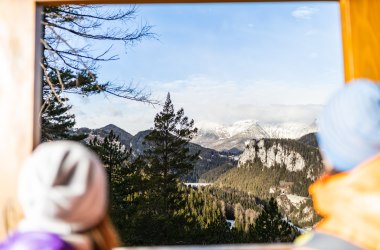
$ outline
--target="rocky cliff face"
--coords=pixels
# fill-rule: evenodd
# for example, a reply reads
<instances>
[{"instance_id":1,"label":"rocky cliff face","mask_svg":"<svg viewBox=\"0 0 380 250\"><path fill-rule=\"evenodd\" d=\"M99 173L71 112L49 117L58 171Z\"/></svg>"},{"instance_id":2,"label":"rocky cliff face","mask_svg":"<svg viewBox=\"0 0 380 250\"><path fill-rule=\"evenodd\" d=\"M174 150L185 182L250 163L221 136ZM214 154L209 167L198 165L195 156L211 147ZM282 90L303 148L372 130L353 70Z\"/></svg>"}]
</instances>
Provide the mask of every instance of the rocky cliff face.
<instances>
[{"instance_id":1,"label":"rocky cliff face","mask_svg":"<svg viewBox=\"0 0 380 250\"><path fill-rule=\"evenodd\" d=\"M280 168L285 168L287 172L298 172L297 174L306 179L313 181L320 175L323 169L322 164L322 159L317 148L303 143L296 140L286 139L262 139L258 140L250 140L246 145L244 152L239 156L238 167L246 166L254 163L258 163L265 168L271 168L275 167Z\"/></svg>"},{"instance_id":2,"label":"rocky cliff face","mask_svg":"<svg viewBox=\"0 0 380 250\"><path fill-rule=\"evenodd\" d=\"M289 171L300 171L304 169L306 164L304 158L297 152L292 150L284 144L279 142L274 144L268 148L265 147L265 143L264 139L258 141L252 140L246 145L246 149L241 155L239 159L239 163L238 167L243 165L250 161L255 161L256 157L265 167L270 168L276 165L283 165Z\"/></svg>"},{"instance_id":3,"label":"rocky cliff face","mask_svg":"<svg viewBox=\"0 0 380 250\"><path fill-rule=\"evenodd\" d=\"M312 208L311 200L308 194L308 188L323 171L323 167L320 154L317 148L291 139L261 139L249 141L246 145L244 152L239 156L238 166L221 175L215 183L222 187L236 188L241 191L250 193L260 199L269 199L269 197L275 197L281 209L288 217L293 222L303 227L312 226L318 219Z\"/></svg>"}]
</instances>

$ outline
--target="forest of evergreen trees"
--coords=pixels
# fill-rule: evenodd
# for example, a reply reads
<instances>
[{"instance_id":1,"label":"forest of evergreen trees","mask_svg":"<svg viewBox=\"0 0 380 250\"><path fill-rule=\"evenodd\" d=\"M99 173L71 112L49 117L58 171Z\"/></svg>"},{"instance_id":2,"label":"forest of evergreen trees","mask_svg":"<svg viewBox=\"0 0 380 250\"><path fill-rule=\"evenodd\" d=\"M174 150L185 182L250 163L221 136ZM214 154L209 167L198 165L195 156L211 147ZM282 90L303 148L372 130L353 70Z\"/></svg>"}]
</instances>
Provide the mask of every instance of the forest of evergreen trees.
<instances>
[{"instance_id":1,"label":"forest of evergreen trees","mask_svg":"<svg viewBox=\"0 0 380 250\"><path fill-rule=\"evenodd\" d=\"M217 178L216 183L225 187L230 187L235 188L241 191L248 192L260 198L268 199L273 195L268 192L271 188L278 186L281 182L285 183L285 182L289 183L291 193L301 196L308 197L308 188L315 178L321 174L322 166L321 157L317 148L301 143L295 140L285 139L263 139L264 143L264 148L268 149L274 145L280 145L290 152L296 152L300 154L309 168L304 168L300 171L291 171L287 170L285 164L281 165L277 164L270 168L264 166L260 159L256 157L255 159L247 162L238 168L233 168L223 173Z\"/></svg>"},{"instance_id":2,"label":"forest of evergreen trees","mask_svg":"<svg viewBox=\"0 0 380 250\"><path fill-rule=\"evenodd\" d=\"M255 242L290 242L298 234L298 230L289 224L281 213L274 199L266 201L235 189L220 189L213 187L195 188L186 186L179 180L194 167L198 154L191 154L187 145L197 131L194 127L194 122L186 117L183 108L176 112L168 94L163 110L156 115L154 122L154 128L144 141L147 149L140 155L132 161L130 156L131 152L127 151L112 131L102 141L96 137L89 142L89 146L99 155L105 164L110 184L110 195L111 199L109 211L125 245L163 245L186 244L209 244ZM235 227L230 228L226 219L235 219Z\"/></svg>"}]
</instances>

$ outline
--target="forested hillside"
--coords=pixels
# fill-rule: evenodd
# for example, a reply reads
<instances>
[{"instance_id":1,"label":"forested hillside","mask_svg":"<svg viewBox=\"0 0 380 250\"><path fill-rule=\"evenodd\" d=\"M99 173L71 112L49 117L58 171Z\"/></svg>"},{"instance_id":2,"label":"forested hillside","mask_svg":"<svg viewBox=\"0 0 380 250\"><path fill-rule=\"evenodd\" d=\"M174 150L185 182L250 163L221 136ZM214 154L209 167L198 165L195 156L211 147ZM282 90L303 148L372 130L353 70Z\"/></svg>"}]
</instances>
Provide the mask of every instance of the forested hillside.
<instances>
[{"instance_id":1,"label":"forested hillside","mask_svg":"<svg viewBox=\"0 0 380 250\"><path fill-rule=\"evenodd\" d=\"M238 166L229 169L219 176L215 182L215 187L226 190L235 189L254 197L257 200L267 200L271 197L275 197L281 208L293 221L302 226L312 226L318 219L312 209L312 205L308 193L308 186L322 173L323 169L320 155L318 149L312 146L306 145L295 140L287 139L264 139L260 140L252 140L246 147L246 149L240 157ZM245 209L250 207L244 206ZM208 176L206 172L205 176Z\"/></svg>"},{"instance_id":2,"label":"forested hillside","mask_svg":"<svg viewBox=\"0 0 380 250\"><path fill-rule=\"evenodd\" d=\"M285 214L295 223L301 226L311 227L318 219L312 208L311 200L308 196L308 187L322 172L321 157L317 148L315 134L308 134L296 140L290 139L268 139L252 140L246 144L244 151L239 155L228 152L220 152L200 146L194 143L188 143L189 154L199 154L193 166L188 173L180 177L183 182L197 182L214 183L213 188L206 188L202 192L210 193L220 201L224 202L224 214L228 215L228 219L235 219L236 205L241 206L240 210L258 214L266 200L275 197L280 206L280 210ZM107 125L106 127L92 130L84 128L80 128L77 132L89 134L87 141L96 136L102 141L109 132L115 130L121 144L125 150L130 152L130 161L134 161L146 151L150 146L144 139L151 133L151 130L142 131L133 136L127 132L114 125Z\"/></svg>"},{"instance_id":3,"label":"forested hillside","mask_svg":"<svg viewBox=\"0 0 380 250\"><path fill-rule=\"evenodd\" d=\"M110 214L122 237L124 243L128 245L195 244L235 243L252 242L291 242L299 233L298 229L285 219L285 211L278 207L276 200L270 199L271 195L262 195L258 188L255 192L248 191L249 185L245 189L233 181L233 172L246 170L245 177L249 178L255 166L264 167L258 164L237 167L248 148L240 155L208 149L190 142L197 129L193 127L193 122L184 117L183 108L175 113L169 94L163 110L156 115L154 129L139 132L134 136L113 125L94 130L82 128L78 132L87 133L88 137L85 141L93 150L97 152L105 164L110 185ZM211 186L187 187L184 183L199 180L211 182ZM263 175L257 179L252 178L246 182L258 183L260 178L264 179L268 175ZM271 223L272 227L267 227L265 223ZM256 226L256 220L261 222ZM233 224L226 223L233 220ZM265 234L268 238L261 238Z\"/></svg>"},{"instance_id":4,"label":"forested hillside","mask_svg":"<svg viewBox=\"0 0 380 250\"><path fill-rule=\"evenodd\" d=\"M265 198L287 186L289 192L302 196L308 196L307 189L310 184L321 174L322 168L321 156L316 148L302 144L294 140L286 139L264 139L258 141L254 140L249 144L244 152L240 157L238 166L221 175L216 182L220 185L237 188L242 191L249 192L257 196Z\"/></svg>"}]
</instances>

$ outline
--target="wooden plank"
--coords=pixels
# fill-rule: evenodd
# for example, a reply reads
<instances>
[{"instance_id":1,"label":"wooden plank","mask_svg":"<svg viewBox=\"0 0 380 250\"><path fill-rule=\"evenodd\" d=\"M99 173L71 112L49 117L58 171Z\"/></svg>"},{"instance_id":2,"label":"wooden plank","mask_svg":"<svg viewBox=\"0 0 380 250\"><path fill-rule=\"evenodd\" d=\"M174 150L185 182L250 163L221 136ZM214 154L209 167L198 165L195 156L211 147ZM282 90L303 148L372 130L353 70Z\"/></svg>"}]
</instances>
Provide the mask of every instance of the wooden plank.
<instances>
[{"instance_id":1,"label":"wooden plank","mask_svg":"<svg viewBox=\"0 0 380 250\"><path fill-rule=\"evenodd\" d=\"M36 0L36 3L41 4L49 5L72 4L141 4L162 3L212 3L221 2L219 3L228 2L303 2L306 0ZM319 2L336 2L340 0L308 0L309 3L314 1Z\"/></svg>"},{"instance_id":2,"label":"wooden plank","mask_svg":"<svg viewBox=\"0 0 380 250\"><path fill-rule=\"evenodd\" d=\"M367 78L380 81L380 0L341 0L340 2L342 26L343 46L344 53L345 81L347 82L353 79L360 78Z\"/></svg>"},{"instance_id":3,"label":"wooden plank","mask_svg":"<svg viewBox=\"0 0 380 250\"><path fill-rule=\"evenodd\" d=\"M42 60L43 46L41 42L42 32L43 28L42 21L43 5L35 5L36 10L35 11L35 29L34 38L35 42L34 65L34 106L33 111L34 109L33 122L33 149L40 143L41 137L40 114L41 109L42 93L42 74L43 76L42 70L40 64Z\"/></svg>"},{"instance_id":4,"label":"wooden plank","mask_svg":"<svg viewBox=\"0 0 380 250\"><path fill-rule=\"evenodd\" d=\"M232 245L219 245L197 246L172 246L150 247L122 247L114 249L115 250L286 250L295 249L294 245L288 244L236 244Z\"/></svg>"},{"instance_id":5,"label":"wooden plank","mask_svg":"<svg viewBox=\"0 0 380 250\"><path fill-rule=\"evenodd\" d=\"M34 96L34 65L35 43L34 39L35 29L35 3L31 0L0 0L0 118L0 136L1 140L0 147L0 208L2 215L0 218L0 238L4 237L7 230L15 225L19 212L16 200L16 186L18 169L25 157L31 152L33 145L33 136L34 124L33 120L34 112L33 110L35 101Z\"/></svg>"}]
</instances>

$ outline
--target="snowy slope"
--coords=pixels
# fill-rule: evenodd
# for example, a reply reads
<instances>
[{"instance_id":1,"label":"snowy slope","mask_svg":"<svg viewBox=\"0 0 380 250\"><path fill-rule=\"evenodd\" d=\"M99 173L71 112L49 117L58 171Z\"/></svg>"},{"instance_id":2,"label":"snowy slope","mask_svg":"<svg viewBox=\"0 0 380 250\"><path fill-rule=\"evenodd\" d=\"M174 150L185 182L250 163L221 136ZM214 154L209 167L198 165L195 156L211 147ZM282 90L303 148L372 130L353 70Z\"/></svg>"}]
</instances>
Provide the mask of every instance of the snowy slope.
<instances>
[{"instance_id":1,"label":"snowy slope","mask_svg":"<svg viewBox=\"0 0 380 250\"><path fill-rule=\"evenodd\" d=\"M195 124L199 132L192 142L210 148L221 151L227 151L233 148L243 151L247 142L252 139L271 138L282 138L297 139L306 134L316 132L317 128L316 123L314 122L310 124L291 122L283 123L264 123L254 120L242 120L234 123L228 126L224 126L216 123L208 123L204 122Z\"/></svg>"},{"instance_id":2,"label":"snowy slope","mask_svg":"<svg viewBox=\"0 0 380 250\"><path fill-rule=\"evenodd\" d=\"M288 123L272 123L262 124L263 129L268 133L270 137L268 138L282 138L297 139L301 137L306 134L313 133L317 131L317 127L316 122L314 122L310 124L291 122L286 122Z\"/></svg>"}]
</instances>

